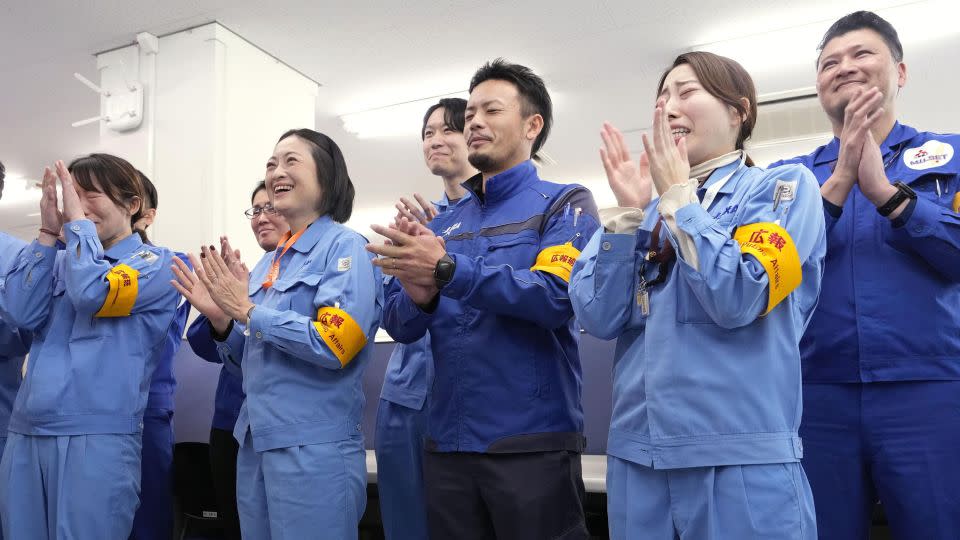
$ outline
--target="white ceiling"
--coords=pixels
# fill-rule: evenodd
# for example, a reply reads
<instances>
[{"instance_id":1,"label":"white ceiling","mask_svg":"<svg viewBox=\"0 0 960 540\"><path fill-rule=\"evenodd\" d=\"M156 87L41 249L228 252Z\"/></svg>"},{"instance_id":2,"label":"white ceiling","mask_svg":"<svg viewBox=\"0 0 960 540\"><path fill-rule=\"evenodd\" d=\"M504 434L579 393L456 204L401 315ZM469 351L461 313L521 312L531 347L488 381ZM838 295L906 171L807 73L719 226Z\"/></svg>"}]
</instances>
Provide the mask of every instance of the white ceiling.
<instances>
[{"instance_id":1,"label":"white ceiling","mask_svg":"<svg viewBox=\"0 0 960 540\"><path fill-rule=\"evenodd\" d=\"M96 80L94 53L130 43L141 30L159 35L215 20L322 84L316 126L341 144L358 190L358 210L389 206L398 196L415 190L434 196L440 184L423 169L418 137L360 140L344 132L336 115L465 89L474 70L485 61L500 56L531 66L546 79L555 101L555 128L545 150L559 162L544 172L545 178L601 185L602 171L597 158L600 122L609 120L626 129L647 127L657 76L676 54L695 45L810 24L825 29L834 18L856 9L879 9L907 2L834 0L649 1L626 0L501 2L452 0L337 2L329 0L275 0L269 3L249 0L53 0L42 2L3 1L0 11L0 158L9 170L36 178L45 164L91 151L97 147L98 127L70 128L71 122L97 114L98 97L71 78L76 71ZM812 85L815 42L810 42L808 59L753 72L761 94ZM960 44L954 34L936 43L917 46L931 53L915 62L932 88L957 87L952 68L943 80L936 67L955 64L948 52ZM35 203L0 202L0 229L26 236L33 235Z\"/></svg>"}]
</instances>

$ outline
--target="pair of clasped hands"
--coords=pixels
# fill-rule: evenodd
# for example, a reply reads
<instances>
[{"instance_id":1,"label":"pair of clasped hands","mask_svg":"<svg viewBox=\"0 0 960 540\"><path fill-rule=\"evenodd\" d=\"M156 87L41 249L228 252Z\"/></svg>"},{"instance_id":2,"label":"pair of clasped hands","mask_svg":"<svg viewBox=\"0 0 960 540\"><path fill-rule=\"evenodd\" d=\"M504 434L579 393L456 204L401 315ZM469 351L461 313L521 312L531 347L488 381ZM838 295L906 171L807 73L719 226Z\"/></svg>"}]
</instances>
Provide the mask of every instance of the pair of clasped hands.
<instances>
[{"instance_id":1,"label":"pair of clasped hands","mask_svg":"<svg viewBox=\"0 0 960 540\"><path fill-rule=\"evenodd\" d=\"M75 180L63 161L59 160L54 163L54 169L45 166L41 187L42 191L40 206L41 225L39 243L46 246L53 246L61 236L63 224L86 218L76 187ZM56 187L58 180L61 186L63 211L58 209L58 197Z\"/></svg>"}]
</instances>

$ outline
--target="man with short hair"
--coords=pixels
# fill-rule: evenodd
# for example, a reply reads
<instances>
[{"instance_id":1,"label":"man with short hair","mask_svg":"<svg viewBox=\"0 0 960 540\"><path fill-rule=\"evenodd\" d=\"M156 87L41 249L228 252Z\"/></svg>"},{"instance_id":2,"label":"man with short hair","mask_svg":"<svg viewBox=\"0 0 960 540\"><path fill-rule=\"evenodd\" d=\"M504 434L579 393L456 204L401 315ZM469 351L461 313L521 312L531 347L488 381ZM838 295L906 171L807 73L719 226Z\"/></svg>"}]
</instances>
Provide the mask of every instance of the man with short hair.
<instances>
[{"instance_id":1,"label":"man with short hair","mask_svg":"<svg viewBox=\"0 0 960 540\"><path fill-rule=\"evenodd\" d=\"M531 160L545 143L552 121L552 103L542 79L528 68L499 59L482 66L471 81L465 123L469 162L481 172L463 184L471 198L433 220L427 228L402 221L399 231L373 225L375 231L389 238L393 245L367 246L382 257L374 263L396 278L387 289L383 325L399 342L413 342L430 332L436 374L431 400L424 470L431 538L499 538L503 539L586 538L580 455L584 448L578 327L574 319L567 288L574 261L598 226L596 206L589 191L580 185L544 182Z\"/></svg>"},{"instance_id":2,"label":"man with short hair","mask_svg":"<svg viewBox=\"0 0 960 540\"><path fill-rule=\"evenodd\" d=\"M382 522L387 540L428 540L427 516L422 469L423 441L426 435L428 394L433 382L433 360L430 348L430 340L428 332L422 339L409 344L398 343L390 357L384 379L377 416L375 447L377 463L377 484ZM417 194L418 204L403 198L398 205L398 219L403 216L426 224L438 215L459 204L468 194L461 184L476 173L468 161L466 142L463 132L466 100L459 98L445 98L430 107L424 117L421 133L424 160L431 173L442 178L445 189L441 199L431 205Z\"/></svg>"},{"instance_id":3,"label":"man with short hair","mask_svg":"<svg viewBox=\"0 0 960 540\"><path fill-rule=\"evenodd\" d=\"M30 348L32 340L30 335L15 328L4 319L4 314L0 311L0 456L5 446L7 437L7 428L14 401L22 379L22 370L24 359ZM0 231L0 287L4 287L4 277L20 252L27 244ZM0 198L2 198L6 169L0 161ZM4 537L0 529L0 540Z\"/></svg>"},{"instance_id":4,"label":"man with short hair","mask_svg":"<svg viewBox=\"0 0 960 540\"><path fill-rule=\"evenodd\" d=\"M824 35L817 64L817 89L822 106L832 122L835 139L810 154L785 161L804 164L820 181L827 226L827 254L819 306L801 344L805 407L800 430L805 446L803 464L814 493L820 539L868 539L873 506L881 500L894 538L960 538L960 427L960 198L960 159L954 155L960 136L919 131L896 121L896 98L908 79L902 46L892 25L874 13L859 10L836 21Z\"/></svg>"}]
</instances>

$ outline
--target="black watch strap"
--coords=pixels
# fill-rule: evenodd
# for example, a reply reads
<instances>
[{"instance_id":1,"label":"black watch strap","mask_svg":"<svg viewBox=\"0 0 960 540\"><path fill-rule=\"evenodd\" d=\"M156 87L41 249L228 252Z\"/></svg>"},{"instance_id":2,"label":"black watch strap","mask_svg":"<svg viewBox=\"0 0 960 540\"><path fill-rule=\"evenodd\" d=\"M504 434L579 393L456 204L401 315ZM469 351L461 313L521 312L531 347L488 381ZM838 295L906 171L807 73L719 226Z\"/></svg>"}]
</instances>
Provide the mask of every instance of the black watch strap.
<instances>
[{"instance_id":1,"label":"black watch strap","mask_svg":"<svg viewBox=\"0 0 960 540\"><path fill-rule=\"evenodd\" d=\"M888 216L905 201L909 199L916 199L916 193L908 186L901 182L897 182L893 185L899 190L885 203L881 206L877 208L877 212L884 217Z\"/></svg>"},{"instance_id":2,"label":"black watch strap","mask_svg":"<svg viewBox=\"0 0 960 540\"><path fill-rule=\"evenodd\" d=\"M441 289L451 281L452 281L456 265L454 260L446 252L441 259L437 263L434 270L434 275L435 283L438 289Z\"/></svg>"}]
</instances>

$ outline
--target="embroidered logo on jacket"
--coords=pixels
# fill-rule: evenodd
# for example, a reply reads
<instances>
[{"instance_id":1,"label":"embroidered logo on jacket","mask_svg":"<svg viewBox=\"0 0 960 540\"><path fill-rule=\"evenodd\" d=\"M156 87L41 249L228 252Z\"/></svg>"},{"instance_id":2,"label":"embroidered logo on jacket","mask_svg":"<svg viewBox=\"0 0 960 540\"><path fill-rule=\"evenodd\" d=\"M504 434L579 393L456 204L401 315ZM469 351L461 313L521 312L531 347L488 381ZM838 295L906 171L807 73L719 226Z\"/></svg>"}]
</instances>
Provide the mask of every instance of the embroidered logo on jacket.
<instances>
[{"instance_id":1,"label":"embroidered logo on jacket","mask_svg":"<svg viewBox=\"0 0 960 540\"><path fill-rule=\"evenodd\" d=\"M441 235L444 236L448 236L454 231L460 228L461 226L461 222L457 222L457 223L441 231Z\"/></svg>"}]
</instances>

